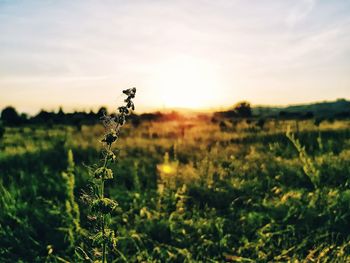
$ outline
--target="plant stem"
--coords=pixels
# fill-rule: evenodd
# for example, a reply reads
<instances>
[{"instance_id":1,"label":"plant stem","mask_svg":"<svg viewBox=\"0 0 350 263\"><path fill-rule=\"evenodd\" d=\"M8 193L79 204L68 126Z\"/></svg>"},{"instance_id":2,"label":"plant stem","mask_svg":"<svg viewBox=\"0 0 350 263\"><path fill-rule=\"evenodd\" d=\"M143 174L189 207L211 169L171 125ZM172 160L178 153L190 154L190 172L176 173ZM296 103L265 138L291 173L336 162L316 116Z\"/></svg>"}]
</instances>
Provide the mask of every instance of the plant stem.
<instances>
[{"instance_id":1,"label":"plant stem","mask_svg":"<svg viewBox=\"0 0 350 263\"><path fill-rule=\"evenodd\" d=\"M105 216L106 215L102 214L102 227L103 241L102 252L103 250L102 259L102 263L105 263L106 261L106 241L105 224ZM106 168L108 161L108 154L111 149L111 144L109 144L107 149L107 153L105 157L104 162L103 168ZM101 197L103 200L104 196L104 182L105 180L104 175L101 179Z\"/></svg>"}]
</instances>

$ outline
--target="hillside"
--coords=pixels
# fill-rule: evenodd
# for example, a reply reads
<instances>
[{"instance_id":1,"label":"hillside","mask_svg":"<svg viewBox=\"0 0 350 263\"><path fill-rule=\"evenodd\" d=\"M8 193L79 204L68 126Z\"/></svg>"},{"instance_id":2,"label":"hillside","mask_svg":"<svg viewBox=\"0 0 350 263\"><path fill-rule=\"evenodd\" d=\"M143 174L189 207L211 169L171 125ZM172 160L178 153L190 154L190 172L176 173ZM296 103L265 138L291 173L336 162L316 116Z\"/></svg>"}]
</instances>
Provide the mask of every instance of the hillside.
<instances>
[{"instance_id":1,"label":"hillside","mask_svg":"<svg viewBox=\"0 0 350 263\"><path fill-rule=\"evenodd\" d=\"M308 104L292 105L284 107L277 107L261 106L253 107L253 114L256 115L270 116L283 115L294 115L298 116L312 113L313 116L318 117L348 117L350 114L350 101L343 99L339 99L335 101L327 101Z\"/></svg>"}]
</instances>

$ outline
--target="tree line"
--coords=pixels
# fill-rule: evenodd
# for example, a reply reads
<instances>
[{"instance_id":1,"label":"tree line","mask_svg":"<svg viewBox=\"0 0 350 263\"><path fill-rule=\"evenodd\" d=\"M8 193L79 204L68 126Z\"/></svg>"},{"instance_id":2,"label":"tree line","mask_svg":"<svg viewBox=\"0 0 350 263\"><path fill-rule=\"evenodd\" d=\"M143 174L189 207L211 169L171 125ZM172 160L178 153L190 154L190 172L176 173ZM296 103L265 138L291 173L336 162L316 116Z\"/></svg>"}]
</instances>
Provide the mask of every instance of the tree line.
<instances>
[{"instance_id":1,"label":"tree line","mask_svg":"<svg viewBox=\"0 0 350 263\"><path fill-rule=\"evenodd\" d=\"M42 110L37 114L33 116L29 116L24 113L18 113L16 109L12 106L8 106L2 110L1 115L1 120L5 125L14 126L30 124L48 124L46 125L61 124L73 125L84 124L93 124L97 122L107 111L106 107L101 107L96 113L92 111L88 112L83 111L70 113L65 113L61 107L58 112L53 112Z\"/></svg>"},{"instance_id":2,"label":"tree line","mask_svg":"<svg viewBox=\"0 0 350 263\"><path fill-rule=\"evenodd\" d=\"M212 113L212 121L216 122L222 119L243 119L258 118L263 119L267 118L282 119L299 119L297 120L310 119L320 120L327 119L338 119L350 118L350 103L345 100L338 100L335 102L302 106L300 109L295 107L289 108L253 108L249 102L245 101L239 102L226 111L220 111ZM18 126L30 124L37 125L54 125L58 124L67 125L73 125L79 127L83 125L92 125L100 122L101 117L105 114L108 114L106 107L101 107L97 112L91 111L87 112L83 111L78 111L71 113L65 113L61 107L57 112L53 112L42 110L34 116L29 116L24 113L18 113L14 107L8 106L1 111L1 124L8 126ZM132 125L137 126L143 121L156 121L181 120L186 118L179 113L174 111L166 113L157 111L159 112L145 113L139 115L132 113L129 118ZM208 119L202 114L196 117ZM326 116L323 112L327 112Z\"/></svg>"},{"instance_id":3,"label":"tree line","mask_svg":"<svg viewBox=\"0 0 350 263\"><path fill-rule=\"evenodd\" d=\"M9 106L4 108L1 112L1 119L0 124L8 126L37 125L45 125L49 126L56 125L72 125L78 127L84 125L92 125L100 122L102 117L108 114L108 111L106 107L101 107L97 112L91 111L87 112L83 111L78 111L70 113L65 113L61 107L58 112L48 111L42 110L37 114L33 116L29 116L24 113L19 113L13 106ZM129 120L134 126L138 126L142 121L156 121L179 120L185 117L174 111L165 113L159 112L147 113L140 114L138 115L133 113L128 116ZM109 116L115 116L112 112Z\"/></svg>"}]
</instances>

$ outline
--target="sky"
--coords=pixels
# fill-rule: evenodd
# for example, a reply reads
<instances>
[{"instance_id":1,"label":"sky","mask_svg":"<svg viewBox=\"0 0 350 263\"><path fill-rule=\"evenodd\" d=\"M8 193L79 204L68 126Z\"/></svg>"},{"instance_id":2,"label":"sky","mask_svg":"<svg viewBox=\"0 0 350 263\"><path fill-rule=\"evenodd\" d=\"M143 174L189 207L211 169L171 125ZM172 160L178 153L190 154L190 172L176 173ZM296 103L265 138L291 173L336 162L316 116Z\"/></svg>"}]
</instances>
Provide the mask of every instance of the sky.
<instances>
[{"instance_id":1,"label":"sky","mask_svg":"<svg viewBox=\"0 0 350 263\"><path fill-rule=\"evenodd\" d=\"M350 0L180 0L176 1L158 0L111 0L91 1L87 0L63 1L0 0L0 109L10 105L15 106L19 111L33 114L42 109L57 110L60 105L67 111L96 109L103 104L111 108L122 102L121 91L126 88L137 87L137 95L135 102L138 111L173 108L210 109L223 109L245 99L255 105L280 105L304 103L342 98L350 99Z\"/></svg>"}]
</instances>

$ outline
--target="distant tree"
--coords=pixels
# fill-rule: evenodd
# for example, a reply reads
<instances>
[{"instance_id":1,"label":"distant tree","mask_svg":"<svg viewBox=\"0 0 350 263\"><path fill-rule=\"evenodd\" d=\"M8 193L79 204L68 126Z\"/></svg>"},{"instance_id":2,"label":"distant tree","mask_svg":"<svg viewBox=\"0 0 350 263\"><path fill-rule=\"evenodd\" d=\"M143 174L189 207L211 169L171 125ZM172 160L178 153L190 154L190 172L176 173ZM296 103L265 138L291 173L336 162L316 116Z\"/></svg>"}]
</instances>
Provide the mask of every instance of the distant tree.
<instances>
[{"instance_id":1,"label":"distant tree","mask_svg":"<svg viewBox=\"0 0 350 263\"><path fill-rule=\"evenodd\" d=\"M65 114L62 107L60 107L58 112L57 115L60 116L64 116Z\"/></svg>"},{"instance_id":2,"label":"distant tree","mask_svg":"<svg viewBox=\"0 0 350 263\"><path fill-rule=\"evenodd\" d=\"M92 120L96 119L96 115L93 110L89 110L91 111L87 114L87 117L90 119L94 119Z\"/></svg>"},{"instance_id":3,"label":"distant tree","mask_svg":"<svg viewBox=\"0 0 350 263\"><path fill-rule=\"evenodd\" d=\"M28 123L29 119L28 116L29 115L25 113L21 113L19 117L20 120L18 121L22 124L24 124Z\"/></svg>"},{"instance_id":4,"label":"distant tree","mask_svg":"<svg viewBox=\"0 0 350 263\"><path fill-rule=\"evenodd\" d=\"M56 115L56 119L55 117L56 122L62 124L66 122L66 116L62 108L63 107L60 107L58 113Z\"/></svg>"},{"instance_id":5,"label":"distant tree","mask_svg":"<svg viewBox=\"0 0 350 263\"><path fill-rule=\"evenodd\" d=\"M239 117L247 118L252 116L252 111L250 103L245 101L243 101L238 103L234 106L234 110Z\"/></svg>"},{"instance_id":6,"label":"distant tree","mask_svg":"<svg viewBox=\"0 0 350 263\"><path fill-rule=\"evenodd\" d=\"M37 124L44 124L48 126L48 127L52 127L54 123L56 115L54 112L50 112L43 110L41 110L37 115L32 118L33 122Z\"/></svg>"},{"instance_id":7,"label":"distant tree","mask_svg":"<svg viewBox=\"0 0 350 263\"><path fill-rule=\"evenodd\" d=\"M108 114L107 109L106 107L102 107L98 110L97 115L100 119L101 117Z\"/></svg>"},{"instance_id":8,"label":"distant tree","mask_svg":"<svg viewBox=\"0 0 350 263\"><path fill-rule=\"evenodd\" d=\"M75 126L79 132L80 130L81 132L82 127L85 117L85 113L81 112L74 112L71 116L71 124Z\"/></svg>"},{"instance_id":9,"label":"distant tree","mask_svg":"<svg viewBox=\"0 0 350 263\"><path fill-rule=\"evenodd\" d=\"M99 121L99 120L96 114L91 110L89 111L91 112L86 113L85 118L85 123L88 124L94 124Z\"/></svg>"},{"instance_id":10,"label":"distant tree","mask_svg":"<svg viewBox=\"0 0 350 263\"><path fill-rule=\"evenodd\" d=\"M1 114L1 118L4 123L10 125L18 125L20 122L20 118L15 108L10 106L9 106L4 109L3 110Z\"/></svg>"},{"instance_id":11,"label":"distant tree","mask_svg":"<svg viewBox=\"0 0 350 263\"><path fill-rule=\"evenodd\" d=\"M0 141L2 139L5 132L5 128L0 120Z\"/></svg>"}]
</instances>

